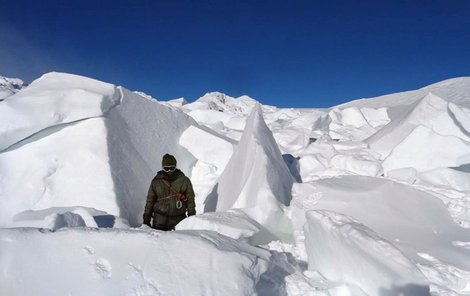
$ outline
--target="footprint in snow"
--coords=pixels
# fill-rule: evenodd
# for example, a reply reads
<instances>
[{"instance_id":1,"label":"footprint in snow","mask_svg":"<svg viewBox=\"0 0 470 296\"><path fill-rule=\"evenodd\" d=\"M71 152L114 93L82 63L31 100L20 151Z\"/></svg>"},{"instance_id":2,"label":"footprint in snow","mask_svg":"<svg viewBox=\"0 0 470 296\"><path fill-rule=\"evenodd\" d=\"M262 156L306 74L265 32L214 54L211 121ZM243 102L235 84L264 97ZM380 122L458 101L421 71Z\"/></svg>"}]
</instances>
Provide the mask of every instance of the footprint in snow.
<instances>
[{"instance_id":1,"label":"footprint in snow","mask_svg":"<svg viewBox=\"0 0 470 296\"><path fill-rule=\"evenodd\" d=\"M104 279L110 279L112 276L112 272L111 274L112 268L112 267L109 261L103 258L99 258L94 264L95 271L97 274L99 276Z\"/></svg>"}]
</instances>

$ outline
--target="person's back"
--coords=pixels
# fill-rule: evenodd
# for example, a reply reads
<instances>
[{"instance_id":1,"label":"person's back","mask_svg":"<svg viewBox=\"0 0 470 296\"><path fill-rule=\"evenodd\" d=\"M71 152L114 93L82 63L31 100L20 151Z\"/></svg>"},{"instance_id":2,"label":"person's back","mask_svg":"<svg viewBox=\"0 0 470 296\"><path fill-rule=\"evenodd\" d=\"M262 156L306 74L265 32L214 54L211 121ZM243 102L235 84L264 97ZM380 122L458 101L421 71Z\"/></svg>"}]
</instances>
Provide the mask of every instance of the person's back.
<instances>
[{"instance_id":1,"label":"person's back","mask_svg":"<svg viewBox=\"0 0 470 296\"><path fill-rule=\"evenodd\" d=\"M176 168L177 161L172 155L164 154L162 161L163 170L159 171L152 181L148 192L146 204L143 217L143 223L161 230L172 230L182 220L187 216L195 215L196 214L193 188L189 178L185 176L183 172ZM153 217L153 224L150 223Z\"/></svg>"}]
</instances>

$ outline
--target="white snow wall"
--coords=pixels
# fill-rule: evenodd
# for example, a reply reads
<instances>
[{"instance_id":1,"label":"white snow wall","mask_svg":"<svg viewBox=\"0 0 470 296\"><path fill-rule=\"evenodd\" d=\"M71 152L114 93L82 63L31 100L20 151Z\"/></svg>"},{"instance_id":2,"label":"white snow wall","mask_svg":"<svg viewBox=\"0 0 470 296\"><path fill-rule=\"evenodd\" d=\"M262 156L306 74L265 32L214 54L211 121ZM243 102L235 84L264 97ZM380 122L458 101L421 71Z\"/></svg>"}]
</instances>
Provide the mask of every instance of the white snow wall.
<instances>
[{"instance_id":1,"label":"white snow wall","mask_svg":"<svg viewBox=\"0 0 470 296\"><path fill-rule=\"evenodd\" d=\"M195 121L176 108L168 107L122 88L92 79L75 75L59 73L49 73L34 81L30 86L0 102L0 161L0 226L7 226L17 213L28 210L40 210L53 207L84 206L101 210L127 219L133 227L140 223L147 192L150 180L160 168L162 155L167 152L176 156L179 167L188 174L195 159L189 152L178 144L180 135L191 125L196 125Z\"/></svg>"},{"instance_id":2,"label":"white snow wall","mask_svg":"<svg viewBox=\"0 0 470 296\"><path fill-rule=\"evenodd\" d=\"M179 167L185 174L189 175L192 167L196 160L186 149L179 145L179 138L186 129L192 125L198 125L195 121L177 108L169 107L122 88L123 94L121 104L108 113L106 122L109 162L114 184L114 189L121 212L119 216L127 219L132 227L141 223L141 218L150 181L161 168L161 159L166 152L175 156Z\"/></svg>"}]
</instances>

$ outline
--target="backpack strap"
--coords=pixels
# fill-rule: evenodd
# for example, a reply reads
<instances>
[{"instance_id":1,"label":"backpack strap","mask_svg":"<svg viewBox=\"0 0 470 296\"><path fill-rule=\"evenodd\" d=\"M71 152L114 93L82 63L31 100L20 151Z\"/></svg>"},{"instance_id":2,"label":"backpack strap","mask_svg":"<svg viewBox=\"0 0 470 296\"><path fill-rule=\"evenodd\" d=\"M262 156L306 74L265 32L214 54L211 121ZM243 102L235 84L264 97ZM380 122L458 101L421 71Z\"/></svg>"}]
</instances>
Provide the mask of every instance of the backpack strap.
<instances>
[{"instance_id":1,"label":"backpack strap","mask_svg":"<svg viewBox=\"0 0 470 296\"><path fill-rule=\"evenodd\" d=\"M162 179L162 180L164 183L174 194L160 199L163 199L170 198L176 195L177 200L182 202L186 202L188 199L185 195L175 190L167 180Z\"/></svg>"}]
</instances>

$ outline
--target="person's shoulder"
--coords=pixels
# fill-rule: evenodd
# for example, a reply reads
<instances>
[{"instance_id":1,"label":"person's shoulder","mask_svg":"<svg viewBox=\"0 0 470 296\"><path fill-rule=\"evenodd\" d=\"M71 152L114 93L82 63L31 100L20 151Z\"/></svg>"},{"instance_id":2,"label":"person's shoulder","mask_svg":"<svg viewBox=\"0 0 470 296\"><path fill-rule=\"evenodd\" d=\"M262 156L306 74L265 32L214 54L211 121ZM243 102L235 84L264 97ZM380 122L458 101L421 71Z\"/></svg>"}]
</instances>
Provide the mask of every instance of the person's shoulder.
<instances>
[{"instance_id":1,"label":"person's shoulder","mask_svg":"<svg viewBox=\"0 0 470 296\"><path fill-rule=\"evenodd\" d=\"M153 177L152 182L156 182L163 179L163 175L162 172L164 171L158 171L160 172L156 172L158 173Z\"/></svg>"},{"instance_id":2,"label":"person's shoulder","mask_svg":"<svg viewBox=\"0 0 470 296\"><path fill-rule=\"evenodd\" d=\"M178 179L180 179L186 182L191 180L188 178L190 177L188 177L181 171L178 172L179 176L178 174Z\"/></svg>"}]
</instances>

